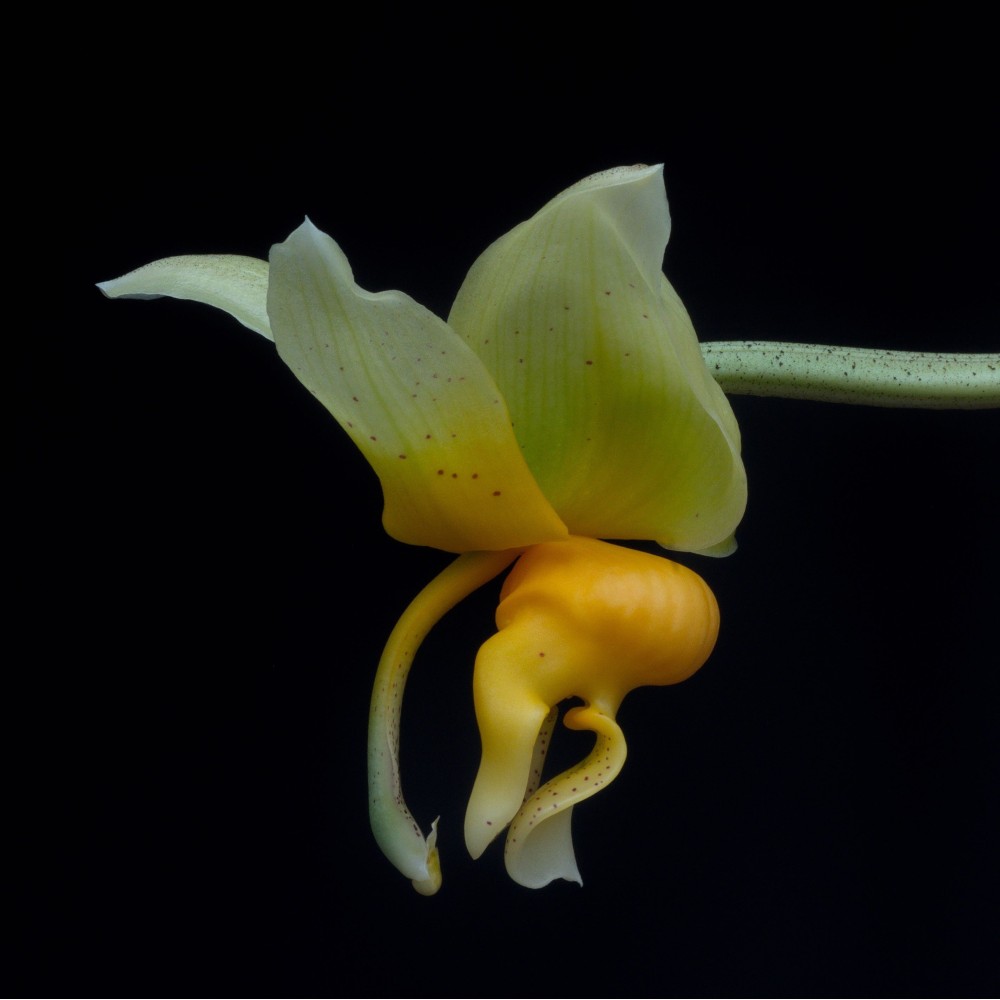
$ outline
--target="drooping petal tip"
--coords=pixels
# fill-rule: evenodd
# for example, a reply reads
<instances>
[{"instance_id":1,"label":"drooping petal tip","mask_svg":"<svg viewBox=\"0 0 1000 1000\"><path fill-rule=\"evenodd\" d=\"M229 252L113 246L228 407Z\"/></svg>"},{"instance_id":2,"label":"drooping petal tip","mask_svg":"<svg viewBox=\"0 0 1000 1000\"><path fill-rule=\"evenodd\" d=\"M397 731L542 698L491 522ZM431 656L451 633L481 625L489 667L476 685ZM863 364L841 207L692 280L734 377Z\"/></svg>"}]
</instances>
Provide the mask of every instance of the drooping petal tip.
<instances>
[{"instance_id":1,"label":"drooping petal tip","mask_svg":"<svg viewBox=\"0 0 1000 1000\"><path fill-rule=\"evenodd\" d=\"M268 263L255 258L235 255L189 255L160 259L119 277L98 283L97 287L109 298L125 298L148 299L167 297L196 301L222 309L250 329L273 341L266 307L268 276Z\"/></svg>"},{"instance_id":2,"label":"drooping petal tip","mask_svg":"<svg viewBox=\"0 0 1000 1000\"><path fill-rule=\"evenodd\" d=\"M439 817L432 822L431 831L427 838L427 855L426 859L427 877L411 879L411 883L418 894L425 896L435 895L442 886L442 876L439 852L437 847L438 827Z\"/></svg>"}]
</instances>

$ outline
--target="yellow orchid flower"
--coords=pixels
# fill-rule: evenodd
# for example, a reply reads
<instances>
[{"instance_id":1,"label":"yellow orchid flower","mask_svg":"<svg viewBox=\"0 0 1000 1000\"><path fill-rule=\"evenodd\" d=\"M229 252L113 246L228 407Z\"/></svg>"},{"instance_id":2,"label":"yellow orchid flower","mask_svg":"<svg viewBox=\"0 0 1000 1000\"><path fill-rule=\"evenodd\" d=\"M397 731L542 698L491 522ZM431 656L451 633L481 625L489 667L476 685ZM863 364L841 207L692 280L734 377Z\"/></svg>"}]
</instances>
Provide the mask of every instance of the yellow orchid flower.
<instances>
[{"instance_id":1,"label":"yellow orchid flower","mask_svg":"<svg viewBox=\"0 0 1000 1000\"><path fill-rule=\"evenodd\" d=\"M597 539L651 539L670 549L727 555L746 503L746 480L739 454L739 430L723 390L881 405L996 406L998 367L973 356L890 355L807 345L699 344L686 311L660 270L670 224L660 167L632 167L598 173L565 191L487 249L470 270L446 323L400 292L369 293L358 287L340 246L307 221L271 251L270 262L234 256L169 257L100 286L109 297L175 296L214 304L275 343L280 355L355 441L382 481L385 529L399 540L460 554L416 597L391 633L376 674L369 726L370 817L376 838L385 855L425 894L440 887L435 821L426 840L405 804L399 776L399 722L403 689L414 655L430 628L458 601L517 561L502 589L495 633L477 655L473 683L483 754L466 816L466 844L475 857L507 826L507 870L516 881L535 888L559 877L579 881L570 832L572 807L614 779L624 760L626 743L614 717L624 696L636 686L675 683L697 670L711 652L718 630L718 608L706 584L691 571L662 557ZM595 733L594 749L581 764L542 784L542 766L560 702L575 696L585 703L566 712L565 725Z\"/></svg>"},{"instance_id":2,"label":"yellow orchid flower","mask_svg":"<svg viewBox=\"0 0 1000 1000\"><path fill-rule=\"evenodd\" d=\"M264 261L226 256L169 258L99 286L110 296L190 298L218 306L275 342L282 358L340 422L371 463L383 484L385 530L400 540L463 554L418 596L391 635L377 675L370 724L369 764L372 826L383 852L425 893L440 885L434 829L426 842L402 800L398 762L399 707L406 675L420 640L448 608L520 558L504 588L497 619L501 631L480 650L473 681L484 754L465 823L467 844L475 857L512 820L507 869L523 885L542 885L559 876L578 880L569 827L572 806L612 779L624 761L624 739L613 718L624 695L635 686L681 681L705 661L718 633L718 606L701 578L670 561L593 539L652 539L669 548L726 554L747 500L738 429L726 397L705 368L690 319L660 270L670 224L660 167L634 167L597 174L573 186L486 250L470 271L446 324L400 292L372 294L360 289L339 246L307 221ZM560 700L576 696L588 703L567 713L566 725L595 731L595 750L580 766L538 789L540 764Z\"/></svg>"}]
</instances>

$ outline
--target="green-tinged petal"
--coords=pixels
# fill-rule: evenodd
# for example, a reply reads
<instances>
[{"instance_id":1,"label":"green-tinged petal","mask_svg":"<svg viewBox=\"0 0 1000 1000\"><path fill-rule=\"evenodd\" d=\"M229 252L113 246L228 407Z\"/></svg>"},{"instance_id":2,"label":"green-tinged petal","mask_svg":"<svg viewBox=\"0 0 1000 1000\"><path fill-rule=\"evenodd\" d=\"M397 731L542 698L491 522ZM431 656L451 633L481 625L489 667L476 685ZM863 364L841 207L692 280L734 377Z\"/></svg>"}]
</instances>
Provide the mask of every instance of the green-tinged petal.
<instances>
[{"instance_id":1,"label":"green-tinged petal","mask_svg":"<svg viewBox=\"0 0 1000 1000\"><path fill-rule=\"evenodd\" d=\"M507 862L510 875L522 884L536 888L558 877L579 882L570 833L570 809L615 778L625 758L625 741L614 719L623 697L637 686L679 683L700 667L712 650L719 628L718 608L710 589L694 572L665 558L574 535L567 540L535 545L522 555L504 583L497 613L498 632L483 644L476 659L473 690L482 744L482 758L466 814L465 833L468 851L477 858L509 822ZM583 762L538 789L538 771L552 726L550 709L575 696L587 703L566 713L565 724L571 728L592 730L597 735L594 750Z\"/></svg>"},{"instance_id":2,"label":"green-tinged petal","mask_svg":"<svg viewBox=\"0 0 1000 1000\"><path fill-rule=\"evenodd\" d=\"M234 255L199 255L170 257L153 262L118 278L99 283L98 287L110 298L122 297L144 299L166 297L191 300L214 306L227 312L244 325L273 341L267 314L268 263L259 259Z\"/></svg>"},{"instance_id":3,"label":"green-tinged petal","mask_svg":"<svg viewBox=\"0 0 1000 1000\"><path fill-rule=\"evenodd\" d=\"M660 269L670 226L660 167L634 167L599 173L562 193L530 219L493 244L471 268L448 321L484 361L505 396L524 455L543 491L573 533L595 537L654 539L671 548L697 551L725 547L745 509L746 479L739 453L739 431L727 399L706 369L689 316Z\"/></svg>"},{"instance_id":4,"label":"green-tinged petal","mask_svg":"<svg viewBox=\"0 0 1000 1000\"><path fill-rule=\"evenodd\" d=\"M280 356L331 412L366 456L381 480L385 502L383 519L386 530L399 540L457 552L514 548L566 535L566 528L538 487L519 450L502 395L481 361L445 323L401 292L368 293L355 284L347 259L335 242L307 221L284 242L272 248L268 311Z\"/></svg>"}]
</instances>

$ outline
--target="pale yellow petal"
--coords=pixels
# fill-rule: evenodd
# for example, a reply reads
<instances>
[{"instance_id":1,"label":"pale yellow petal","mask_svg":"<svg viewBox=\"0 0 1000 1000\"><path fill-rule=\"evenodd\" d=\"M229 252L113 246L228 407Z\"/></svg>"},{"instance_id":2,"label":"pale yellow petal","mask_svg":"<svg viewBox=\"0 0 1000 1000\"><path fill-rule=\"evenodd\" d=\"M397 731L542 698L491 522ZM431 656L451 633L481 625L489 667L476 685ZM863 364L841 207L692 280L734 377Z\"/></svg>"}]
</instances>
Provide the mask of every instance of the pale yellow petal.
<instances>
[{"instance_id":1,"label":"pale yellow petal","mask_svg":"<svg viewBox=\"0 0 1000 1000\"><path fill-rule=\"evenodd\" d=\"M638 167L606 172L573 186L486 250L470 270L448 321L481 357L506 398L519 444L543 491L573 533L596 537L654 539L672 548L698 551L726 544L743 514L747 484L739 453L739 432L729 404L705 368L689 316L660 270L670 224L660 167Z\"/></svg>"},{"instance_id":2,"label":"pale yellow petal","mask_svg":"<svg viewBox=\"0 0 1000 1000\"><path fill-rule=\"evenodd\" d=\"M272 250L268 310L280 355L348 432L378 474L385 498L383 521L387 532L403 541L456 552L524 547L537 541L565 536L567 530L537 486L516 444L504 399L480 359L438 318L401 292L368 293L356 285L346 257L334 241L307 222Z\"/></svg>"}]
</instances>

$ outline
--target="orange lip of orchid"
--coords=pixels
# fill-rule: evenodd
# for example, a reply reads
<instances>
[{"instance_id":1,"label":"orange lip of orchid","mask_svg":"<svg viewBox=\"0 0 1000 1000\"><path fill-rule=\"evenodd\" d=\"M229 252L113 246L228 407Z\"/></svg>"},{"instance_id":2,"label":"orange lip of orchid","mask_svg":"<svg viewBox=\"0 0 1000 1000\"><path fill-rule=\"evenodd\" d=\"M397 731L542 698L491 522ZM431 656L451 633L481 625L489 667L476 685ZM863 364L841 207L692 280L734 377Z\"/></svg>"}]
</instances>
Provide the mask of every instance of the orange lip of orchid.
<instances>
[{"instance_id":1,"label":"orange lip of orchid","mask_svg":"<svg viewBox=\"0 0 1000 1000\"><path fill-rule=\"evenodd\" d=\"M466 815L466 841L471 854L477 858L497 833L510 823L505 855L508 872L520 884L538 888L559 877L580 882L570 834L572 806L594 794L616 776L625 760L625 740L614 718L625 695L637 686L674 684L687 678L705 662L713 648L720 628L716 599L703 580L688 568L661 557L574 535L568 540L534 545L518 560L503 586L496 618L499 631L480 648L475 664L474 695L484 754ZM597 740L587 759L539 788L543 760L559 703L577 696L586 703L565 712L564 723L568 728L593 730Z\"/></svg>"},{"instance_id":2,"label":"orange lip of orchid","mask_svg":"<svg viewBox=\"0 0 1000 1000\"><path fill-rule=\"evenodd\" d=\"M383 525L397 539L460 554L410 605L389 637L375 680L369 727L370 818L377 841L388 858L425 894L441 885L435 826L427 840L405 806L399 774L399 719L405 679L423 636L452 605L511 565L497 614L498 633L484 644L475 662L474 693L484 752L466 817L466 844L476 857L508 823L507 868L514 880L536 888L558 877L579 881L570 834L572 807L612 780L625 760L624 740L614 717L625 694L637 686L677 683L698 669L712 650L718 630L718 607L699 576L669 560L595 539L646 539L674 549L725 555L746 505L738 426L723 392L707 370L688 314L660 270L670 226L661 168L638 166L599 173L568 189L487 249L469 272L446 323L400 292L369 293L358 287L340 246L308 222L271 250L270 262L227 256L166 258L100 286L109 297L176 296L215 305L275 342L280 356L356 442L380 477L385 501ZM559 703L571 696L585 701L565 714L566 726L595 732L594 750L580 765L542 785L541 763Z\"/></svg>"}]
</instances>

